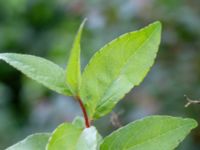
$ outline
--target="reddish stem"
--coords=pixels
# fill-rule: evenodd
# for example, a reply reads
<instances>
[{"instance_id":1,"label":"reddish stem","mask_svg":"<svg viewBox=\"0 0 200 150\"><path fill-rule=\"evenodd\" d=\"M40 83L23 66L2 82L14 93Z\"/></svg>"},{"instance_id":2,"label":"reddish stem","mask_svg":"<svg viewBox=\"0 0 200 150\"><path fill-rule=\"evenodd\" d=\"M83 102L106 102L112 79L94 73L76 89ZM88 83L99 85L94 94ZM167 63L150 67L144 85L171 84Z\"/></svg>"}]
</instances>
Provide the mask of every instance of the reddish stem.
<instances>
[{"instance_id":1,"label":"reddish stem","mask_svg":"<svg viewBox=\"0 0 200 150\"><path fill-rule=\"evenodd\" d=\"M78 101L84 116L85 124L86 128L89 128L90 126L90 122L85 108L80 97L78 96L76 97Z\"/></svg>"}]
</instances>

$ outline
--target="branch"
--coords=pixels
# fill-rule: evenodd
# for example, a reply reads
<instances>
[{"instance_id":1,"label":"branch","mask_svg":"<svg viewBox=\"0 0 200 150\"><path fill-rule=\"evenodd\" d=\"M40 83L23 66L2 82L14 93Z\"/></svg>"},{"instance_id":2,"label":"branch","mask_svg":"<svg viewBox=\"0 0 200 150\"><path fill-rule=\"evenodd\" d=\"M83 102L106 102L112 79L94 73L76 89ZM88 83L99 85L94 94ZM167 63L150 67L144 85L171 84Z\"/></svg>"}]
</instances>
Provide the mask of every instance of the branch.
<instances>
[{"instance_id":1,"label":"branch","mask_svg":"<svg viewBox=\"0 0 200 150\"><path fill-rule=\"evenodd\" d=\"M119 116L117 113L113 112L111 114L111 119L110 117L112 125L117 128L120 128L122 126L120 121Z\"/></svg>"},{"instance_id":2,"label":"branch","mask_svg":"<svg viewBox=\"0 0 200 150\"><path fill-rule=\"evenodd\" d=\"M188 101L185 105L185 107L188 107L192 104L200 104L200 100L193 100L191 99L186 95L183 96L186 97L187 102Z\"/></svg>"}]
</instances>

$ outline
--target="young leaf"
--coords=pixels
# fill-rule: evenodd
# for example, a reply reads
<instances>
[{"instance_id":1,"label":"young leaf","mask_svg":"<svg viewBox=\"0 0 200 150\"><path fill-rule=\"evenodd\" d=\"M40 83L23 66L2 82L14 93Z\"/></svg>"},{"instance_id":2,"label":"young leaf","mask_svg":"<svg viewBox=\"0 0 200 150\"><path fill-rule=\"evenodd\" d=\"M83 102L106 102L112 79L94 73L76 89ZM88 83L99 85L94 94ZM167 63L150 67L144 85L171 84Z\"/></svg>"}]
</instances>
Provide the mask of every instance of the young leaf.
<instances>
[{"instance_id":1,"label":"young leaf","mask_svg":"<svg viewBox=\"0 0 200 150\"><path fill-rule=\"evenodd\" d=\"M80 94L84 104L87 109L90 119L96 119L110 112L112 109L121 98L135 86L139 85L150 69L154 62L160 41L161 31L161 26L160 22L156 22L140 30L135 32L131 32L123 35L109 43L99 50L92 58L89 63L84 70L82 77L82 82L80 90Z\"/></svg>"},{"instance_id":2,"label":"young leaf","mask_svg":"<svg viewBox=\"0 0 200 150\"><path fill-rule=\"evenodd\" d=\"M80 43L82 31L85 23L86 19L85 19L80 26L78 32L76 36L72 47L70 56L67 67L66 72L66 82L70 87L73 92L74 95L77 96L79 91L81 79L80 62L80 49L81 51Z\"/></svg>"},{"instance_id":3,"label":"young leaf","mask_svg":"<svg viewBox=\"0 0 200 150\"><path fill-rule=\"evenodd\" d=\"M78 128L82 128L81 129L85 128L85 122L83 117L78 116L76 117L75 118L72 123L74 125Z\"/></svg>"},{"instance_id":4,"label":"young leaf","mask_svg":"<svg viewBox=\"0 0 200 150\"><path fill-rule=\"evenodd\" d=\"M96 129L96 128L92 126L93 127L87 128L85 128L80 136L80 137L77 143L77 147L76 150L99 150L99 143L100 143L102 139L100 135Z\"/></svg>"},{"instance_id":5,"label":"young leaf","mask_svg":"<svg viewBox=\"0 0 200 150\"><path fill-rule=\"evenodd\" d=\"M34 80L42 84L48 88L57 92L64 95L71 95L71 93L66 84L65 83L65 75L64 70L57 65L52 62L42 58L30 55L19 54L11 53L1 53L0 56L0 60L3 60L23 73Z\"/></svg>"},{"instance_id":6,"label":"young leaf","mask_svg":"<svg viewBox=\"0 0 200 150\"><path fill-rule=\"evenodd\" d=\"M75 150L77 142L80 136L83 129L80 128L75 125L68 123L63 123L57 128L55 130L50 138L48 143L46 147L46 150Z\"/></svg>"},{"instance_id":7,"label":"young leaf","mask_svg":"<svg viewBox=\"0 0 200 150\"><path fill-rule=\"evenodd\" d=\"M50 134L48 133L37 133L39 134L34 134L30 136L27 137L27 138L20 142L6 149L7 150L44 150L50 136Z\"/></svg>"},{"instance_id":8,"label":"young leaf","mask_svg":"<svg viewBox=\"0 0 200 150\"><path fill-rule=\"evenodd\" d=\"M131 123L126 126L121 128L105 138L102 143L100 147L100 150L109 150L107 149L124 150L172 150L178 146L178 145L192 129L196 127L197 125L196 121L192 119L185 119L167 116L152 116L144 119L139 120L135 122Z\"/></svg>"}]
</instances>

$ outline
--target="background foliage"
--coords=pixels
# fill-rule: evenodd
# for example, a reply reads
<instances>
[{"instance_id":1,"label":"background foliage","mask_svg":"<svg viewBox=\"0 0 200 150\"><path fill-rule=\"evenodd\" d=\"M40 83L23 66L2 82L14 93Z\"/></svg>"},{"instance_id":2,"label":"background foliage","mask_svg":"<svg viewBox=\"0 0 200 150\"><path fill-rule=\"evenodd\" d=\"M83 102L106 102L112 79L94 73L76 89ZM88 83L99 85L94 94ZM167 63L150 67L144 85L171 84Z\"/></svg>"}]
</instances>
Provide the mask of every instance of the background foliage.
<instances>
[{"instance_id":1,"label":"background foliage","mask_svg":"<svg viewBox=\"0 0 200 150\"><path fill-rule=\"evenodd\" d=\"M12 52L32 54L41 56L51 60L65 68L72 42L79 25L86 16L88 20L83 33L82 48L82 57L83 65L85 66L92 54L106 43L123 33L135 30L144 26L156 20L160 20L163 25L163 31L162 42L156 63L148 76L139 88L137 87L120 102L112 114L105 117L94 123L103 135L106 135L121 125L150 114L163 114L167 115L191 117L199 121L200 119L200 105L192 106L186 109L184 105L186 101L183 95L185 94L194 99L200 98L199 89L200 91L200 32L199 28L200 24L200 0L129 0L125 1L121 0L100 1L94 0L76 0L72 1L68 0L8 0L5 2L0 0L0 52ZM77 103L66 97L57 94L32 81L11 67L0 61L0 150L22 139L32 133L43 131L52 131L59 124L65 121L70 121L77 115L82 115ZM200 128L197 128L178 149L185 150L189 149L196 150L200 148ZM120 119L115 121L117 115Z\"/></svg>"}]
</instances>

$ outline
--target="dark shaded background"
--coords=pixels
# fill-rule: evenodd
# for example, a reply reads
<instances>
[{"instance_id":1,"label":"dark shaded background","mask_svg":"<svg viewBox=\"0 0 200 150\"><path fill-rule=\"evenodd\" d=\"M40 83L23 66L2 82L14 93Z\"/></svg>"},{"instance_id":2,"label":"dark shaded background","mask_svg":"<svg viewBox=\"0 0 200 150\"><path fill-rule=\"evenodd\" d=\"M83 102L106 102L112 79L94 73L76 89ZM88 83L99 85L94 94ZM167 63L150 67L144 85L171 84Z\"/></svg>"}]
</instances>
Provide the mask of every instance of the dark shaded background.
<instances>
[{"instance_id":1,"label":"dark shaded background","mask_svg":"<svg viewBox=\"0 0 200 150\"><path fill-rule=\"evenodd\" d=\"M82 40L82 57L83 67L87 63L92 54L106 43L121 34L130 31L138 29L156 20L160 20L163 25L163 29L162 42L156 63L144 81L140 86L133 89L117 106L114 111L118 116L121 124L124 125L136 119L153 114L161 114L194 118L199 121L200 119L200 105L193 105L188 108L184 108L186 101L184 93L193 99L200 98L200 0L95 0L7 0L0 0L0 52L14 52L38 55L49 59L64 67L65 67L72 41L75 35L77 29L83 18L87 17L88 21L85 27ZM59 124L65 121L72 121L75 116L81 114L78 104L69 97L62 96L49 90L29 79L5 63L0 62L0 150L22 139L32 133L39 132L52 131ZM200 150L200 128L196 128L180 146L178 150ZM95 122L95 123L101 134L106 135L117 128L111 124L111 114Z\"/></svg>"}]
</instances>

